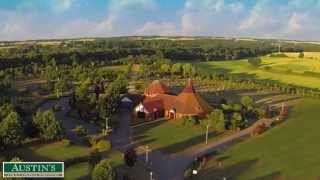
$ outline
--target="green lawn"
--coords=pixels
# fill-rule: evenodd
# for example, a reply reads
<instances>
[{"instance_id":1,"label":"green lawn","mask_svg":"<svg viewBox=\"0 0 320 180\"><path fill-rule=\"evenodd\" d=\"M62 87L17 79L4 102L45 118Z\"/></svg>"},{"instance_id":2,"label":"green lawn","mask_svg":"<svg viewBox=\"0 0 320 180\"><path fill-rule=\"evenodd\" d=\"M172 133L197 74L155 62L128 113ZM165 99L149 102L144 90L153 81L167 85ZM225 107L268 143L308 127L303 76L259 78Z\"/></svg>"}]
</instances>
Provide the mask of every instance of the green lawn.
<instances>
[{"instance_id":1,"label":"green lawn","mask_svg":"<svg viewBox=\"0 0 320 180\"><path fill-rule=\"evenodd\" d=\"M302 74L306 71L310 71L320 73L320 53L305 53L305 59L297 58L295 54L289 53L287 57L282 58L276 57L270 57L266 56L262 57L262 65L258 68L253 67L245 60L223 61L217 61L205 62L197 63L196 66L202 70L211 73L225 73L236 74L240 77L248 79L260 79L275 80L280 82L313 88L320 88L320 78L308 75ZM268 66L272 68L268 70L264 68ZM293 71L288 74L288 70Z\"/></svg>"},{"instance_id":2,"label":"green lawn","mask_svg":"<svg viewBox=\"0 0 320 180\"><path fill-rule=\"evenodd\" d=\"M227 179L279 179L306 179L310 180L319 178L320 160L320 145L319 141L320 137L319 129L320 123L319 119L320 115L320 100L303 100L295 107L290 116L286 122L276 127L257 137L245 141L232 147L218 156L217 158L222 161L222 167L218 167L216 161L213 159L209 161L205 169L200 174L197 179L205 180L218 179L224 177L230 177Z\"/></svg>"},{"instance_id":3,"label":"green lawn","mask_svg":"<svg viewBox=\"0 0 320 180\"><path fill-rule=\"evenodd\" d=\"M201 143L205 141L204 130L200 126L196 126L192 127L181 126L169 121L164 120L166 121L162 121L148 125L143 126L133 129L133 135L134 140L143 145L149 145L153 149L157 149L162 150L169 153L175 153L183 150L193 145ZM211 132L210 137L214 136Z\"/></svg>"},{"instance_id":4,"label":"green lawn","mask_svg":"<svg viewBox=\"0 0 320 180\"><path fill-rule=\"evenodd\" d=\"M19 157L26 161L42 161L46 160L57 161L66 161L64 160L80 157L86 156L90 155L91 149L91 148L86 146L72 145L66 146L63 142L59 141L57 142L56 142L44 144L32 146L25 146L11 151L7 151L2 153L1 152L0 159L15 157Z\"/></svg>"},{"instance_id":5,"label":"green lawn","mask_svg":"<svg viewBox=\"0 0 320 180\"><path fill-rule=\"evenodd\" d=\"M65 169L65 179L74 179L85 178L85 177L90 175L90 164L88 162L84 162L82 163L76 164L69 167Z\"/></svg>"},{"instance_id":6,"label":"green lawn","mask_svg":"<svg viewBox=\"0 0 320 180\"><path fill-rule=\"evenodd\" d=\"M65 178L68 179L80 179L78 178L84 179L88 179L91 173L90 170L91 168L89 163L87 162L83 162L81 163L75 164L65 169ZM117 151L110 151L112 152L108 152L104 158L108 159L111 165L117 169L121 172L123 168L124 163L123 159L123 155L121 152Z\"/></svg>"},{"instance_id":7,"label":"green lawn","mask_svg":"<svg viewBox=\"0 0 320 180\"><path fill-rule=\"evenodd\" d=\"M72 145L67 146L62 142L54 142L56 143L52 143L38 146L32 147L31 148L31 149L36 155L48 158L54 160L63 160L70 159L78 157L86 156L90 155L91 149L91 148L86 146Z\"/></svg>"}]
</instances>

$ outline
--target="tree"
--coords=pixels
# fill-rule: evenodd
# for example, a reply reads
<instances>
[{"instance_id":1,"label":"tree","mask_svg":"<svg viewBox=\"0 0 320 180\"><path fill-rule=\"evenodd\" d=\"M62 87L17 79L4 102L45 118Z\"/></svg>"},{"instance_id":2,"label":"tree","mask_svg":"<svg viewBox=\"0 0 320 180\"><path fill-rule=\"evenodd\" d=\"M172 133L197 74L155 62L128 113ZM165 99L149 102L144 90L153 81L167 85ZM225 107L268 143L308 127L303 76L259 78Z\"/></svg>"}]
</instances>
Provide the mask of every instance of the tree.
<instances>
[{"instance_id":1,"label":"tree","mask_svg":"<svg viewBox=\"0 0 320 180\"><path fill-rule=\"evenodd\" d=\"M20 144L21 140L22 140L23 132L20 118L17 112L10 112L0 123L0 144L1 146L12 145L16 145Z\"/></svg>"},{"instance_id":2,"label":"tree","mask_svg":"<svg viewBox=\"0 0 320 180\"><path fill-rule=\"evenodd\" d=\"M92 179L95 180L115 180L116 178L116 174L114 170L107 159L105 159L101 161L94 167L92 174Z\"/></svg>"},{"instance_id":3,"label":"tree","mask_svg":"<svg viewBox=\"0 0 320 180\"><path fill-rule=\"evenodd\" d=\"M252 98L248 96L242 96L240 101L241 103L247 110L252 108L254 103Z\"/></svg>"},{"instance_id":4,"label":"tree","mask_svg":"<svg viewBox=\"0 0 320 180\"><path fill-rule=\"evenodd\" d=\"M223 132L225 129L225 124L224 115L223 111L219 109L216 109L210 113L207 117L207 119L206 119L209 126L210 127L216 131L221 132Z\"/></svg>"},{"instance_id":5,"label":"tree","mask_svg":"<svg viewBox=\"0 0 320 180\"><path fill-rule=\"evenodd\" d=\"M182 66L181 63L177 63L173 64L173 65L171 69L171 73L174 74L181 74L182 70Z\"/></svg>"},{"instance_id":6,"label":"tree","mask_svg":"<svg viewBox=\"0 0 320 180\"><path fill-rule=\"evenodd\" d=\"M136 152L134 148L130 148L125 154L124 156L124 160L127 165L127 166L131 167L135 165L133 164L135 164L137 160L137 156Z\"/></svg>"},{"instance_id":7,"label":"tree","mask_svg":"<svg viewBox=\"0 0 320 180\"><path fill-rule=\"evenodd\" d=\"M260 66L262 62L260 58L249 58L248 61L248 63L255 67L256 67Z\"/></svg>"},{"instance_id":8,"label":"tree","mask_svg":"<svg viewBox=\"0 0 320 180\"><path fill-rule=\"evenodd\" d=\"M170 65L168 64L162 64L160 68L161 72L164 73L170 73Z\"/></svg>"},{"instance_id":9,"label":"tree","mask_svg":"<svg viewBox=\"0 0 320 180\"><path fill-rule=\"evenodd\" d=\"M33 117L33 122L34 124L37 128L39 132L40 137L45 140L51 140L55 139L60 138L62 134L62 130L61 123L60 121L56 119L55 114L51 111L38 111Z\"/></svg>"},{"instance_id":10,"label":"tree","mask_svg":"<svg viewBox=\"0 0 320 180\"><path fill-rule=\"evenodd\" d=\"M232 115L231 120L231 127L234 131L235 130L241 125L242 117L240 113L236 112L235 111Z\"/></svg>"},{"instance_id":11,"label":"tree","mask_svg":"<svg viewBox=\"0 0 320 180\"><path fill-rule=\"evenodd\" d=\"M184 78L185 77L191 76L192 72L192 65L189 63L187 63L182 66Z\"/></svg>"},{"instance_id":12,"label":"tree","mask_svg":"<svg viewBox=\"0 0 320 180\"><path fill-rule=\"evenodd\" d=\"M85 79L87 80L82 81L78 87L76 88L75 93L78 98L82 100L82 99L86 99L88 96L89 92L89 88L91 84L91 79L89 78Z\"/></svg>"},{"instance_id":13,"label":"tree","mask_svg":"<svg viewBox=\"0 0 320 180\"><path fill-rule=\"evenodd\" d=\"M300 58L304 58L304 52L300 52L298 57Z\"/></svg>"}]
</instances>

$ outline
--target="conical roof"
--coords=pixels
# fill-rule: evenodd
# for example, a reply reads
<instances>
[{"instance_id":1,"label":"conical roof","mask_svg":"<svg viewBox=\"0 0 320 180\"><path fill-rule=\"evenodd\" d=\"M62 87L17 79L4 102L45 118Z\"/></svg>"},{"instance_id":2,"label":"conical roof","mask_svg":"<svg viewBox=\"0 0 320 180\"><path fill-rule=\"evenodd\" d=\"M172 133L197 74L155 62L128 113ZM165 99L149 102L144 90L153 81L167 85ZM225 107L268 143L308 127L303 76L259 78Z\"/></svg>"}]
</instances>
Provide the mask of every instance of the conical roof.
<instances>
[{"instance_id":1,"label":"conical roof","mask_svg":"<svg viewBox=\"0 0 320 180\"><path fill-rule=\"evenodd\" d=\"M166 85L160 81L158 80L154 80L145 90L144 94L148 96L150 96L160 94L166 94L170 93L170 90L167 85Z\"/></svg>"},{"instance_id":2,"label":"conical roof","mask_svg":"<svg viewBox=\"0 0 320 180\"><path fill-rule=\"evenodd\" d=\"M179 113L186 115L204 115L211 111L212 109L212 107L204 100L202 98L199 94L197 94L195 90L191 79L188 79L186 86L182 92L178 95L177 100L176 112Z\"/></svg>"}]
</instances>

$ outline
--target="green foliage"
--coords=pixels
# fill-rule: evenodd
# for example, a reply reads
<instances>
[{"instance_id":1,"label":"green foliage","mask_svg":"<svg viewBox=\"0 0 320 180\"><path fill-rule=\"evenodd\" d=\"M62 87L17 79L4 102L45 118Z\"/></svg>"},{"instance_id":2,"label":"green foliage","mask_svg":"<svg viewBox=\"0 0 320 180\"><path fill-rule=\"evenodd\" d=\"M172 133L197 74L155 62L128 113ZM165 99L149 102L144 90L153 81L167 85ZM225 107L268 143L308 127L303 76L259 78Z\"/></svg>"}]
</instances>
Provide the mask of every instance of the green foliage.
<instances>
[{"instance_id":1,"label":"green foliage","mask_svg":"<svg viewBox=\"0 0 320 180\"><path fill-rule=\"evenodd\" d=\"M243 106L247 109L251 109L253 107L254 103L253 99L251 97L247 96L242 96L240 101Z\"/></svg>"},{"instance_id":2,"label":"green foliage","mask_svg":"<svg viewBox=\"0 0 320 180\"><path fill-rule=\"evenodd\" d=\"M18 157L14 157L9 161L12 162L22 162L24 161L20 158Z\"/></svg>"},{"instance_id":3,"label":"green foliage","mask_svg":"<svg viewBox=\"0 0 320 180\"><path fill-rule=\"evenodd\" d=\"M249 58L248 61L249 64L255 67L257 67L261 65L262 61L260 58Z\"/></svg>"},{"instance_id":4,"label":"green foliage","mask_svg":"<svg viewBox=\"0 0 320 180\"><path fill-rule=\"evenodd\" d=\"M219 109L216 109L209 114L208 114L206 119L204 120L206 124L207 125L212 129L218 132L223 132L225 129L225 122L224 115L223 111Z\"/></svg>"},{"instance_id":5,"label":"green foliage","mask_svg":"<svg viewBox=\"0 0 320 180\"><path fill-rule=\"evenodd\" d=\"M77 135L81 137L86 135L87 133L86 129L81 125L77 125L74 130L75 131Z\"/></svg>"},{"instance_id":6,"label":"green foliage","mask_svg":"<svg viewBox=\"0 0 320 180\"><path fill-rule=\"evenodd\" d=\"M115 180L116 178L116 173L112 167L107 159L105 159L101 161L94 167L92 174L92 179L95 180Z\"/></svg>"},{"instance_id":7,"label":"green foliage","mask_svg":"<svg viewBox=\"0 0 320 180\"><path fill-rule=\"evenodd\" d=\"M3 146L7 146L16 145L20 144L22 139L23 133L20 117L19 117L18 113L11 111L0 123L0 145Z\"/></svg>"},{"instance_id":8,"label":"green foliage","mask_svg":"<svg viewBox=\"0 0 320 180\"><path fill-rule=\"evenodd\" d=\"M110 150L111 149L111 145L110 141L104 140L100 140L96 145L96 147L99 152L106 151Z\"/></svg>"},{"instance_id":9,"label":"green foliage","mask_svg":"<svg viewBox=\"0 0 320 180\"><path fill-rule=\"evenodd\" d=\"M70 146L71 144L70 140L68 139L62 139L62 143L66 146Z\"/></svg>"},{"instance_id":10,"label":"green foliage","mask_svg":"<svg viewBox=\"0 0 320 180\"><path fill-rule=\"evenodd\" d=\"M180 63L177 63L173 64L173 65L171 69L171 73L174 74L181 74L182 70L182 64Z\"/></svg>"},{"instance_id":11,"label":"green foliage","mask_svg":"<svg viewBox=\"0 0 320 180\"><path fill-rule=\"evenodd\" d=\"M239 127L240 127L241 124L243 119L242 118L241 114L237 112L235 112L232 114L231 123L231 129L235 130Z\"/></svg>"},{"instance_id":12,"label":"green foliage","mask_svg":"<svg viewBox=\"0 0 320 180\"><path fill-rule=\"evenodd\" d=\"M261 108L255 108L254 111L258 119L261 119L265 117L266 115L266 110Z\"/></svg>"},{"instance_id":13,"label":"green foliage","mask_svg":"<svg viewBox=\"0 0 320 180\"><path fill-rule=\"evenodd\" d=\"M298 57L300 58L304 58L304 52L300 52Z\"/></svg>"},{"instance_id":14,"label":"green foliage","mask_svg":"<svg viewBox=\"0 0 320 180\"><path fill-rule=\"evenodd\" d=\"M176 124L184 126L193 126L197 124L198 122L194 117L190 116L184 116L175 120L176 122Z\"/></svg>"},{"instance_id":15,"label":"green foliage","mask_svg":"<svg viewBox=\"0 0 320 180\"><path fill-rule=\"evenodd\" d=\"M89 78L85 79L86 80L80 82L80 85L76 88L75 92L76 96L80 99L82 99L82 100L87 98L89 93L89 88L91 84L91 80L92 79Z\"/></svg>"},{"instance_id":16,"label":"green foliage","mask_svg":"<svg viewBox=\"0 0 320 180\"><path fill-rule=\"evenodd\" d=\"M33 117L33 122L34 124L37 128L39 132L40 137L45 140L51 140L59 138L62 136L62 130L61 123L60 121L56 119L55 114L51 111L37 111L37 112Z\"/></svg>"}]
</instances>

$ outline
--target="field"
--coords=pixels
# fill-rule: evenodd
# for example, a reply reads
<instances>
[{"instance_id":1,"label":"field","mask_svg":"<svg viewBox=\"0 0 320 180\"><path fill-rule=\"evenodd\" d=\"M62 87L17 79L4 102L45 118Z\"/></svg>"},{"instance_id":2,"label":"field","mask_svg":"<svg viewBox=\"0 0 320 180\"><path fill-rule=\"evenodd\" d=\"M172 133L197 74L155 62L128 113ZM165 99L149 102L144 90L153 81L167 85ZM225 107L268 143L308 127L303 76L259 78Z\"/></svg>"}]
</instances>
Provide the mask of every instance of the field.
<instances>
[{"instance_id":1,"label":"field","mask_svg":"<svg viewBox=\"0 0 320 180\"><path fill-rule=\"evenodd\" d=\"M319 119L320 113L319 111L320 105L320 100L302 100L293 110L286 122L257 137L248 140L232 147L218 156L217 159L211 159L207 164L205 168L196 179L218 179L224 177L228 179L312 179L316 179L320 177L319 172L320 167L319 160L320 145L318 141L320 137L318 126L320 125ZM222 166L218 166L217 160L222 162Z\"/></svg>"},{"instance_id":2,"label":"field","mask_svg":"<svg viewBox=\"0 0 320 180\"><path fill-rule=\"evenodd\" d=\"M265 56L261 57L262 61L262 65L257 68L250 65L247 60L227 61L215 61L198 63L195 65L203 71L219 73L228 73L236 75L244 79L262 79L278 81L284 83L307 87L312 88L316 88L320 89L320 52L305 52L305 58L298 58L298 53L286 53L287 57L275 57ZM317 74L318 75L310 74L310 72Z\"/></svg>"},{"instance_id":3,"label":"field","mask_svg":"<svg viewBox=\"0 0 320 180\"><path fill-rule=\"evenodd\" d=\"M26 161L35 160L43 160L60 161L64 161L68 159L76 158L85 156L89 156L91 152L91 148L89 147L77 145L67 145L63 142L62 141L58 141L56 142L38 145L22 147L11 151L4 152L0 155L0 159L4 158L5 157L9 158L10 157L19 157Z\"/></svg>"},{"instance_id":4,"label":"field","mask_svg":"<svg viewBox=\"0 0 320 180\"><path fill-rule=\"evenodd\" d=\"M162 121L148 125L146 125L133 129L134 134L133 139L143 145L148 145L152 149L159 149L170 153L174 153L186 148L204 141L204 131L199 127L180 127L172 122L166 121ZM174 136L172 135L174 131Z\"/></svg>"}]
</instances>

